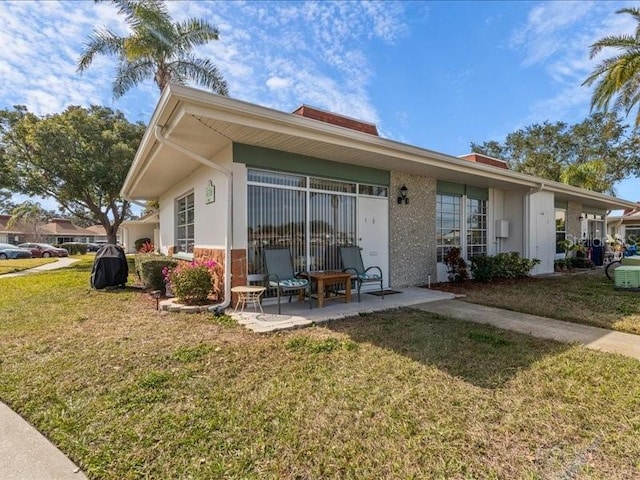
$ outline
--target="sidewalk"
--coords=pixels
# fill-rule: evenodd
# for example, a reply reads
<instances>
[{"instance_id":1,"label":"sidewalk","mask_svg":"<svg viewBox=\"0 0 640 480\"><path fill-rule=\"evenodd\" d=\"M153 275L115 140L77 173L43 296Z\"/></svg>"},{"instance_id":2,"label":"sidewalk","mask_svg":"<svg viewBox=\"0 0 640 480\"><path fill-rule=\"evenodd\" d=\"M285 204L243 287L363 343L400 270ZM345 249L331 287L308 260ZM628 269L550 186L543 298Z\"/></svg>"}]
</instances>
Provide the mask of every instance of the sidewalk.
<instances>
[{"instance_id":1,"label":"sidewalk","mask_svg":"<svg viewBox=\"0 0 640 480\"><path fill-rule=\"evenodd\" d=\"M66 267L75 263L80 260L73 258L64 257L62 258L58 258L56 262L49 263L30 269L18 272L0 275L0 279L28 275L34 273L39 273L47 271L54 270Z\"/></svg>"},{"instance_id":2,"label":"sidewalk","mask_svg":"<svg viewBox=\"0 0 640 480\"><path fill-rule=\"evenodd\" d=\"M59 450L33 427L0 401L0 477L4 480L83 480L87 478L81 470Z\"/></svg>"},{"instance_id":3,"label":"sidewalk","mask_svg":"<svg viewBox=\"0 0 640 480\"><path fill-rule=\"evenodd\" d=\"M413 307L428 312L473 322L492 325L499 328L526 334L536 337L550 339L568 343L579 343L587 348L619 354L640 360L640 336L626 333L618 332L596 327L558 320L470 303L458 300L444 300L417 305Z\"/></svg>"}]
</instances>

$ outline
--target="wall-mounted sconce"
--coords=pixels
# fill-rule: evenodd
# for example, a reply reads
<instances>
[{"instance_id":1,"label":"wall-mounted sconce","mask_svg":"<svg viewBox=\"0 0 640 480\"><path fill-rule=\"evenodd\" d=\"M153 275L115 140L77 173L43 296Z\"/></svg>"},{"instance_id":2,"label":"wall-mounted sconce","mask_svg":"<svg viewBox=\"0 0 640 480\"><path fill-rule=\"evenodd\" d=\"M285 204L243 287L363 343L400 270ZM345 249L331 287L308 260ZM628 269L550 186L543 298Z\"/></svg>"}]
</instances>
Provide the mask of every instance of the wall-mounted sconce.
<instances>
[{"instance_id":1,"label":"wall-mounted sconce","mask_svg":"<svg viewBox=\"0 0 640 480\"><path fill-rule=\"evenodd\" d=\"M408 189L404 184L400 189L400 195L397 199L398 204L403 204L408 205L409 203L409 198L407 197Z\"/></svg>"},{"instance_id":2,"label":"wall-mounted sconce","mask_svg":"<svg viewBox=\"0 0 640 480\"><path fill-rule=\"evenodd\" d=\"M578 218L579 221L583 221L585 217L581 214Z\"/></svg>"}]
</instances>

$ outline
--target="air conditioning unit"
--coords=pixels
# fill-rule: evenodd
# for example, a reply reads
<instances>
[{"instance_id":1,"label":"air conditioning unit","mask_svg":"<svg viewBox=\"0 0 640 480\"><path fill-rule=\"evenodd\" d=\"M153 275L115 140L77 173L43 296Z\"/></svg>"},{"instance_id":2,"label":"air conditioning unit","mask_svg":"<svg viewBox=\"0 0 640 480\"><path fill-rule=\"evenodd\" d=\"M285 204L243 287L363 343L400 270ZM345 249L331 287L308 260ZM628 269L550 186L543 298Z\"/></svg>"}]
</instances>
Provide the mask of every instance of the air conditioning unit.
<instances>
[{"instance_id":1,"label":"air conditioning unit","mask_svg":"<svg viewBox=\"0 0 640 480\"><path fill-rule=\"evenodd\" d=\"M621 266L615 269L615 289L620 290L634 290L632 291L640 290L640 266Z\"/></svg>"},{"instance_id":2,"label":"air conditioning unit","mask_svg":"<svg viewBox=\"0 0 640 480\"><path fill-rule=\"evenodd\" d=\"M508 238L509 236L509 221L507 220L496 220L495 223L495 237L498 238Z\"/></svg>"}]
</instances>

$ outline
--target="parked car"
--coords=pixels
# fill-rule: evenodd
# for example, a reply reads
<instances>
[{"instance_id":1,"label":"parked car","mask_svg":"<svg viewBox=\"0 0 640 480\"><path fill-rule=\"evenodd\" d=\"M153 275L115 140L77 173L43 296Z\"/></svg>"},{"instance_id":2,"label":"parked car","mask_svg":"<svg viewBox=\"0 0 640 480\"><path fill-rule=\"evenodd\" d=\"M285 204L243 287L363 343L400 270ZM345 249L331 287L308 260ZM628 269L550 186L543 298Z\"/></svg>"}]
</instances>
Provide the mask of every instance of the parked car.
<instances>
[{"instance_id":1,"label":"parked car","mask_svg":"<svg viewBox=\"0 0 640 480\"><path fill-rule=\"evenodd\" d=\"M87 251L92 252L96 252L106 243L99 242L96 242L92 243L88 243L87 246Z\"/></svg>"},{"instance_id":2,"label":"parked car","mask_svg":"<svg viewBox=\"0 0 640 480\"><path fill-rule=\"evenodd\" d=\"M17 245L18 247L30 250L34 258L38 258L42 257L46 258L51 257L67 257L68 253L66 249L55 247L53 245L42 243L25 243Z\"/></svg>"},{"instance_id":3,"label":"parked car","mask_svg":"<svg viewBox=\"0 0 640 480\"><path fill-rule=\"evenodd\" d=\"M8 259L31 258L32 254L31 250L26 249L13 245L5 243L0 243L0 259Z\"/></svg>"}]
</instances>

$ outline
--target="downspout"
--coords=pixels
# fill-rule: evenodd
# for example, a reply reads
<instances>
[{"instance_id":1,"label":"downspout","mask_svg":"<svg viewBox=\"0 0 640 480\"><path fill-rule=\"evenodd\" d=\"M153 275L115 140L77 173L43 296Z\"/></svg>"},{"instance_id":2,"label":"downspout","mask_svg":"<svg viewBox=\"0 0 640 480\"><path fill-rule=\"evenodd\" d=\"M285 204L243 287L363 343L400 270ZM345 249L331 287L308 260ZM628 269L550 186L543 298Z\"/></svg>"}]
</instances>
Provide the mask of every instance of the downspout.
<instances>
[{"instance_id":1,"label":"downspout","mask_svg":"<svg viewBox=\"0 0 640 480\"><path fill-rule=\"evenodd\" d=\"M191 158L204 165L214 169L223 174L227 181L227 232L225 236L225 259L226 263L224 271L225 289L223 302L210 306L209 310L215 312L220 312L227 308L231 301L231 246L233 229L232 218L232 172L224 167L166 138L162 133L162 127L157 125L154 130L154 134L157 141Z\"/></svg>"}]
</instances>

